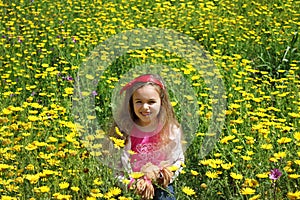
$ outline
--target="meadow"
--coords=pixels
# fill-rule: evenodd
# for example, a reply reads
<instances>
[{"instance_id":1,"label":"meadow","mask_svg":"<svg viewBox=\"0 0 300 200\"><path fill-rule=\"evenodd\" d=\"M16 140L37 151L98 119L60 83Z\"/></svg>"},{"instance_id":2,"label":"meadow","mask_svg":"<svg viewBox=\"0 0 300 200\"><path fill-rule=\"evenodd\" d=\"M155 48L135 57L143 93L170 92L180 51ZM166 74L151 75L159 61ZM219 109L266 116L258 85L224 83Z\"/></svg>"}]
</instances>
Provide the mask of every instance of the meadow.
<instances>
[{"instance_id":1,"label":"meadow","mask_svg":"<svg viewBox=\"0 0 300 200\"><path fill-rule=\"evenodd\" d=\"M88 141L96 141L100 138L107 138L106 131L112 119L111 94L122 75L135 66L142 65L162 64L170 67L173 73L183 76L195 93L194 99L197 103L197 111L189 114L200 124L194 132L190 133L193 137L186 151L186 160L183 169L174 184L178 199L300 199L300 79L300 54L299 50L300 2L296 0L257 0L253 1L233 0L189 0L154 1L130 0L92 1L77 0L73 1L29 0L11 1L1 0L0 5L0 77L0 200L27 199L33 200L52 199L111 199L126 200L139 198L130 190L128 190L113 176L112 169L98 158L102 154L101 145L94 142L92 148L87 148L81 132L76 125L73 104L77 73L89 59L92 51L113 36L128 30L148 28L169 29L189 36L199 43L210 56L218 70L224 82L226 105L224 124L211 151L204 157L199 156L200 147L207 134L208 125L213 114L213 103L210 98L210 89L203 78L203 73L179 56L159 48L146 48L132 50L114 60L97 81L97 90L86 95L95 98L96 117L87 115L88 120L95 120L102 126L104 131L96 130L94 135L85 135ZM178 118L181 118L185 108L176 97L176 91L169 91Z\"/></svg>"}]
</instances>

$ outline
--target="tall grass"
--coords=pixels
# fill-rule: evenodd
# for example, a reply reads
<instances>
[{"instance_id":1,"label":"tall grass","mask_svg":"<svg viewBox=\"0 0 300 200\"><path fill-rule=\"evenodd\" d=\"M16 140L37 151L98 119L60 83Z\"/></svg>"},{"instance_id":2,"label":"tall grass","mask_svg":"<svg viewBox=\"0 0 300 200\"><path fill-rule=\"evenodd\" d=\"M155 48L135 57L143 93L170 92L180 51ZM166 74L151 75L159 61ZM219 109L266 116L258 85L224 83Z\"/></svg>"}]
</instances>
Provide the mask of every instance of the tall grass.
<instances>
[{"instance_id":1,"label":"tall grass","mask_svg":"<svg viewBox=\"0 0 300 200\"><path fill-rule=\"evenodd\" d=\"M78 70L95 47L112 36L126 30L154 27L174 30L192 37L201 44L206 51L210 53L223 78L225 84L227 104L226 119L221 136L210 153L204 158L199 158L199 149L204 137L212 110L206 86L202 77L193 79L199 72L188 73L188 64L185 60L160 49L145 49L129 52L116 60L107 70L97 86L96 106L97 118L102 125L111 122L110 94L120 76L135 65L159 63L167 65L176 70L187 79L198 96L199 111L193 114L201 122L193 140L186 152L186 165L175 184L177 199L300 199L299 181L300 177L300 135L299 124L300 112L299 89L299 16L300 4L297 0L251 1L227 0L211 1L202 0L194 1L77 1L23 0L21 1L2 1L0 19L0 76L0 195L3 199L137 199L134 193L123 188L113 175L110 167L101 163L83 144L74 123L72 112L72 95ZM283 174L276 180L270 180L269 175L272 169L279 169ZM174 108L179 119L183 109L179 103ZM176 102L174 91L170 91L172 101Z\"/></svg>"}]
</instances>

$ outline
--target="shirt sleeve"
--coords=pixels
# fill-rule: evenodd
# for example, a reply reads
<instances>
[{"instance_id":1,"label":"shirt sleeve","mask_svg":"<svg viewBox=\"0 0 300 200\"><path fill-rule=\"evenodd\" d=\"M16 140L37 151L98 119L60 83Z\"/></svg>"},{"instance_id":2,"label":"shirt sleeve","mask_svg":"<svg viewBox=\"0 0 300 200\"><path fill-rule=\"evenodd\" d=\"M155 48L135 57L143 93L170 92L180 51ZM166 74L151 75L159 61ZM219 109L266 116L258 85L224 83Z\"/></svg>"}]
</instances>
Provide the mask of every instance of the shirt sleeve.
<instances>
[{"instance_id":1,"label":"shirt sleeve","mask_svg":"<svg viewBox=\"0 0 300 200\"><path fill-rule=\"evenodd\" d=\"M121 161L123 169L124 171L125 169L126 173L132 173L132 170L130 162L130 156L129 151L131 148L131 140L129 139L123 150L121 157Z\"/></svg>"},{"instance_id":2,"label":"shirt sleeve","mask_svg":"<svg viewBox=\"0 0 300 200\"><path fill-rule=\"evenodd\" d=\"M115 153L116 156L113 162L116 162L111 164L116 166L114 171L114 175L121 183L125 179L125 175L131 173L132 171L130 163L130 156L128 150L130 150L131 146L130 140L128 140L123 149L119 150L116 152Z\"/></svg>"},{"instance_id":3,"label":"shirt sleeve","mask_svg":"<svg viewBox=\"0 0 300 200\"><path fill-rule=\"evenodd\" d=\"M185 157L184 159L183 142L182 131L181 127L175 126L175 125L171 127L170 138L172 144L171 146L169 160L171 164L171 166L174 166L178 168L179 169L174 172L174 175L172 179L172 181L177 177L182 169L182 164L184 163Z\"/></svg>"}]
</instances>

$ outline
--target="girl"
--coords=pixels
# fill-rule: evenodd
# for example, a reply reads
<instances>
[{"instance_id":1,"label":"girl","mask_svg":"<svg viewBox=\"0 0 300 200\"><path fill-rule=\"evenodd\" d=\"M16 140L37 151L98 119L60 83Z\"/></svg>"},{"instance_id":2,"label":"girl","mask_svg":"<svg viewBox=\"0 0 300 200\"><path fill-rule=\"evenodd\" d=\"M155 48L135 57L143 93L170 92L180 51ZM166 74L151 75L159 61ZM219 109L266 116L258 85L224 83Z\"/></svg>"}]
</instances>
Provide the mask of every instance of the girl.
<instances>
[{"instance_id":1,"label":"girl","mask_svg":"<svg viewBox=\"0 0 300 200\"><path fill-rule=\"evenodd\" d=\"M175 200L174 191L172 183L174 179L178 174L181 165L184 161L183 149L181 144L182 132L169 99L167 90L160 76L152 74L145 74L134 79L121 89L120 95L126 94L123 100L123 105L120 111L115 118L116 125L125 138L125 146L121 158L122 162L122 166L128 173L135 172L144 172L145 176L137 180L131 179L130 185L137 189L143 198L149 199L154 195L153 199L158 200L166 199L167 200ZM143 191L150 184L151 189L153 184L153 195L147 191ZM176 170L173 174L168 170L170 166L175 166ZM142 183L146 184L141 187ZM141 179L146 181L141 181Z\"/></svg>"}]
</instances>

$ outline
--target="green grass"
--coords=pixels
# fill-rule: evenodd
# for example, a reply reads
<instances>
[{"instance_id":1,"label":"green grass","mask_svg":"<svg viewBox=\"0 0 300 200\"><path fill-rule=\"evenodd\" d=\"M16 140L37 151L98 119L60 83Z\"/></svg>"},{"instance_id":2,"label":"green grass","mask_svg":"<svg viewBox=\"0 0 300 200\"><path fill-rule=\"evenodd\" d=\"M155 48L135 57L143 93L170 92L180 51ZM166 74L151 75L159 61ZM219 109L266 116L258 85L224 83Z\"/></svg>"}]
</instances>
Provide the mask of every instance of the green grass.
<instances>
[{"instance_id":1,"label":"green grass","mask_svg":"<svg viewBox=\"0 0 300 200\"><path fill-rule=\"evenodd\" d=\"M186 165L175 184L177 199L300 199L299 181L300 177L300 138L299 121L300 115L299 86L299 17L300 3L295 0L254 1L249 2L236 0L232 1L221 0L215 1L144 1L35 1L1 1L0 44L0 187L1 199L137 199L133 193L124 189L114 177L110 168L97 159L84 145L74 123L72 90L76 82L76 76L88 59L93 49L116 34L137 28L149 28L154 27L173 30L192 37L210 54L224 81L227 105L225 122L219 139L210 153L204 159L199 156L201 146L208 128L212 111L212 102L203 76L194 78L202 72L191 70L188 60L165 50L154 48L147 48L131 51L115 59L103 74L96 87L97 93L95 104L98 122L106 130L112 120L110 103L113 87L117 86L117 79L135 66L149 64L161 64L167 66L185 79L196 94L198 111L191 114L199 125L196 131L191 133L194 137L186 152ZM178 103L174 108L179 119L183 116L185 105L181 105L175 91L170 90L171 100ZM268 178L269 171L277 167L283 175L274 183ZM195 192L187 194L184 187L191 189Z\"/></svg>"}]
</instances>

